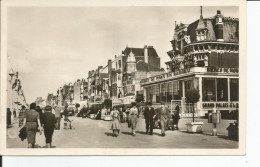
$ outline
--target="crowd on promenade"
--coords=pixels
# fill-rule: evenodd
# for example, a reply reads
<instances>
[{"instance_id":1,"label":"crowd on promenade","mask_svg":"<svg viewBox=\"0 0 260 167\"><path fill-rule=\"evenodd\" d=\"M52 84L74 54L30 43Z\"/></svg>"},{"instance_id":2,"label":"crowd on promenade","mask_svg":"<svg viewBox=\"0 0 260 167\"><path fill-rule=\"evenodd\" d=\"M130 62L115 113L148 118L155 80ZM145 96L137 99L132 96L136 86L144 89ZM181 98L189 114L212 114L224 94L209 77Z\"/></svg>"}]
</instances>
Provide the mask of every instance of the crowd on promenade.
<instances>
[{"instance_id":1,"label":"crowd on promenade","mask_svg":"<svg viewBox=\"0 0 260 167\"><path fill-rule=\"evenodd\" d=\"M97 111L91 119L96 119L111 120L110 128L112 131L113 137L117 137L120 133L122 127L121 123L126 123L131 130L131 133L134 137L136 134L136 128L138 123L138 119L142 116L145 120L145 124L146 134L153 135L153 128L161 128L161 136L166 136L165 131L169 129L173 130L178 129L178 123L180 118L179 113L179 107L177 103L175 110L177 111L172 114L166 105L162 105L156 108L152 107L151 103L147 103L145 107L137 107L136 103L132 103L131 107L118 106L114 106L112 109L104 107L102 109ZM52 137L55 130L60 130L61 124L61 119L63 118L64 125L64 129L72 129L71 120L69 116L75 116L84 118L88 115L90 115L91 111L87 110L85 106L78 112L76 107L74 112L71 112L68 108L68 104L64 108L61 106L55 106L53 107L49 105L43 108L36 106L36 103L31 103L28 109L23 105L19 113L19 122L18 124L20 128L19 136L23 142L27 137L28 148L34 148L36 143L35 139L37 131L40 134L44 133L46 145L47 148L51 148L52 141ZM10 127L12 114L9 108L7 108L7 127Z\"/></svg>"},{"instance_id":2,"label":"crowd on promenade","mask_svg":"<svg viewBox=\"0 0 260 167\"><path fill-rule=\"evenodd\" d=\"M153 129L156 128L160 128L161 130L161 136L166 136L165 131L168 129L174 130L177 129L178 131L178 123L180 118L179 114L179 110L180 110L178 103L175 108L176 112L175 111L172 115L168 107L164 104L156 108L156 109L152 107L151 103L147 103L145 107L139 107L138 109L136 103L132 103L132 107L126 108L125 110L121 107L118 108L114 106L110 114L112 120L111 129L113 132L113 136L117 137L119 134L121 127L121 123L125 123L124 122L128 123L128 127L131 128L131 132L134 137L136 134L135 130L138 123L138 120L141 115L143 116L145 120L145 124L146 134L154 135L153 134ZM106 112L106 108L102 109Z\"/></svg>"}]
</instances>

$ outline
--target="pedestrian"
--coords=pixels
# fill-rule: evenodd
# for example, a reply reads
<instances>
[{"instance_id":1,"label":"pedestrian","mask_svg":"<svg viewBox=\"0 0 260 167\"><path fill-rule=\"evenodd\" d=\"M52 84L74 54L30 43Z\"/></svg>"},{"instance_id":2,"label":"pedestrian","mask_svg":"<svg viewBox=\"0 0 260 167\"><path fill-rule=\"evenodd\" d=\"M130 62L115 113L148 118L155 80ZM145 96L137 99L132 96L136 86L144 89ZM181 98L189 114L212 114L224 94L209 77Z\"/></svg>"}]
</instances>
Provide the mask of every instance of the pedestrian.
<instances>
[{"instance_id":1,"label":"pedestrian","mask_svg":"<svg viewBox=\"0 0 260 167\"><path fill-rule=\"evenodd\" d=\"M60 106L56 106L55 109L55 117L57 122L57 126L56 129L59 130L60 130L61 114L61 110Z\"/></svg>"},{"instance_id":2,"label":"pedestrian","mask_svg":"<svg viewBox=\"0 0 260 167\"><path fill-rule=\"evenodd\" d=\"M105 114L106 116L107 110L105 106L104 106L101 111L101 118L102 120L105 119Z\"/></svg>"},{"instance_id":3,"label":"pedestrian","mask_svg":"<svg viewBox=\"0 0 260 167\"><path fill-rule=\"evenodd\" d=\"M163 103L159 109L158 107L158 112L160 121L161 129L161 135L164 137L165 136L165 132L168 120L169 120L170 116L170 114L168 108L167 109Z\"/></svg>"},{"instance_id":4,"label":"pedestrian","mask_svg":"<svg viewBox=\"0 0 260 167\"><path fill-rule=\"evenodd\" d=\"M7 108L7 128L9 128L11 124L11 117L12 113L10 109L11 108Z\"/></svg>"},{"instance_id":5,"label":"pedestrian","mask_svg":"<svg viewBox=\"0 0 260 167\"><path fill-rule=\"evenodd\" d=\"M179 118L180 120L180 115L178 114L180 114L179 110L180 112L179 104L177 103L175 108L176 112L174 113L173 118L174 125L176 125L176 129L179 130L178 126ZM173 128L174 130L174 127Z\"/></svg>"},{"instance_id":6,"label":"pedestrian","mask_svg":"<svg viewBox=\"0 0 260 167\"><path fill-rule=\"evenodd\" d=\"M16 109L14 107L13 111L13 115L15 119L16 117Z\"/></svg>"},{"instance_id":7,"label":"pedestrian","mask_svg":"<svg viewBox=\"0 0 260 167\"><path fill-rule=\"evenodd\" d=\"M120 121L123 121L123 109L120 105L119 109L119 113Z\"/></svg>"},{"instance_id":8,"label":"pedestrian","mask_svg":"<svg viewBox=\"0 0 260 167\"><path fill-rule=\"evenodd\" d=\"M138 120L138 110L136 106L136 103L134 103L133 102L132 107L130 110L130 114L129 112L131 124L132 134L134 136L137 134L135 132Z\"/></svg>"},{"instance_id":9,"label":"pedestrian","mask_svg":"<svg viewBox=\"0 0 260 167\"><path fill-rule=\"evenodd\" d=\"M68 117L69 117L69 115L68 106L66 105L63 113L64 117L64 129L67 129L67 123L69 123L70 130L71 128L72 130L71 121Z\"/></svg>"},{"instance_id":10,"label":"pedestrian","mask_svg":"<svg viewBox=\"0 0 260 167\"><path fill-rule=\"evenodd\" d=\"M21 127L23 125L24 119L26 116L26 108L23 104L21 111L20 109L19 118L19 127Z\"/></svg>"},{"instance_id":11,"label":"pedestrian","mask_svg":"<svg viewBox=\"0 0 260 167\"><path fill-rule=\"evenodd\" d=\"M120 114L118 110L116 108L115 106L111 112L110 117L111 115L112 121L111 129L113 132L113 137L117 137L119 134L121 128L120 119Z\"/></svg>"},{"instance_id":12,"label":"pedestrian","mask_svg":"<svg viewBox=\"0 0 260 167\"><path fill-rule=\"evenodd\" d=\"M101 118L101 110L98 110L98 111L95 118L96 120L100 120Z\"/></svg>"},{"instance_id":13,"label":"pedestrian","mask_svg":"<svg viewBox=\"0 0 260 167\"><path fill-rule=\"evenodd\" d=\"M149 134L152 135L153 135L153 131L154 123L153 119L155 118L155 111L151 104L152 103L147 103L147 105L144 111L144 115L146 126L146 133L147 135L149 130L150 130Z\"/></svg>"},{"instance_id":14,"label":"pedestrian","mask_svg":"<svg viewBox=\"0 0 260 167\"><path fill-rule=\"evenodd\" d=\"M28 148L33 148L35 147L35 143L36 133L39 129L41 135L42 130L39 113L36 110L36 103L31 103L30 106L30 110L27 111L26 114L23 125L24 128L26 126L27 139L28 143Z\"/></svg>"},{"instance_id":15,"label":"pedestrian","mask_svg":"<svg viewBox=\"0 0 260 167\"><path fill-rule=\"evenodd\" d=\"M57 121L54 114L52 112L52 107L48 105L45 108L45 113L43 115L43 125L44 133L46 141L46 144L48 148L51 148L52 138Z\"/></svg>"},{"instance_id":16,"label":"pedestrian","mask_svg":"<svg viewBox=\"0 0 260 167\"><path fill-rule=\"evenodd\" d=\"M42 126L43 119L42 118L43 112L40 106L36 106L36 110L39 114L41 124Z\"/></svg>"}]
</instances>

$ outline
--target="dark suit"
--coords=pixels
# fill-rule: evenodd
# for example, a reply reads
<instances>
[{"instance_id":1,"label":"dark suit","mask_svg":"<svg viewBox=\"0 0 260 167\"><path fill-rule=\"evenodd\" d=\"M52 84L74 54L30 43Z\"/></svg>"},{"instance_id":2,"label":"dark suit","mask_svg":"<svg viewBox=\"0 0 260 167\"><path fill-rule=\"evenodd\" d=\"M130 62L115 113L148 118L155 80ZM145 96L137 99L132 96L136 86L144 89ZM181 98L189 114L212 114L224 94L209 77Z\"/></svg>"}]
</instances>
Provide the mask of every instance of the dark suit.
<instances>
[{"instance_id":1,"label":"dark suit","mask_svg":"<svg viewBox=\"0 0 260 167\"><path fill-rule=\"evenodd\" d=\"M152 108L146 107L144 113L145 120L146 124L146 130L147 134L149 129L150 129L150 133L151 133L153 132L153 128L154 124L153 118L155 114L155 112L154 108L150 107Z\"/></svg>"}]
</instances>

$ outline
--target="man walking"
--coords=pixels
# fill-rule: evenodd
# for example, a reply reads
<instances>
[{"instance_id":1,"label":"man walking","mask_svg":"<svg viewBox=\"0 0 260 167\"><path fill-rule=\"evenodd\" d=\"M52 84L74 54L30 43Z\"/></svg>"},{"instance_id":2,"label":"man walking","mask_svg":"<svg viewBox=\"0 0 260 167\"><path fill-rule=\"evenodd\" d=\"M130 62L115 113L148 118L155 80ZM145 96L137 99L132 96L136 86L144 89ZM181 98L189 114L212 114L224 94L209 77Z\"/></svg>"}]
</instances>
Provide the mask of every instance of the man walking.
<instances>
[{"instance_id":1,"label":"man walking","mask_svg":"<svg viewBox=\"0 0 260 167\"><path fill-rule=\"evenodd\" d=\"M168 108L166 108L164 104L158 109L158 112L161 125L161 134L164 138L165 134L165 132L167 124L168 119L170 118L170 114Z\"/></svg>"},{"instance_id":2,"label":"man walking","mask_svg":"<svg viewBox=\"0 0 260 167\"><path fill-rule=\"evenodd\" d=\"M155 111L153 107L152 108L151 103L147 103L147 105L144 111L144 115L146 126L146 133L147 135L150 128L150 130L149 134L152 135L153 135L154 120L153 122L153 120L155 116Z\"/></svg>"},{"instance_id":3,"label":"man walking","mask_svg":"<svg viewBox=\"0 0 260 167\"><path fill-rule=\"evenodd\" d=\"M45 109L45 113L43 115L43 123L44 133L46 140L46 144L48 148L51 148L52 138L55 126L55 125L57 121L55 118L55 116L52 112L52 107L50 106L46 106Z\"/></svg>"}]
</instances>

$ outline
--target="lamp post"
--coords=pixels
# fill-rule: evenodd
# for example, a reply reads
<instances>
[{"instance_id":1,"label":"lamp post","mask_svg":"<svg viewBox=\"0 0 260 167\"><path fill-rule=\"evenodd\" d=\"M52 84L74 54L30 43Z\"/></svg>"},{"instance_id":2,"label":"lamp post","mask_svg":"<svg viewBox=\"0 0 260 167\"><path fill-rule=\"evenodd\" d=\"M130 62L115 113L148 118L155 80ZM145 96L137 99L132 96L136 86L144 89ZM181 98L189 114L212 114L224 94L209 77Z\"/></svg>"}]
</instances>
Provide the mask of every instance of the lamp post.
<instances>
[{"instance_id":1,"label":"lamp post","mask_svg":"<svg viewBox=\"0 0 260 167\"><path fill-rule=\"evenodd\" d=\"M93 93L90 95L93 96L94 106L94 113L95 111L95 94Z\"/></svg>"},{"instance_id":2,"label":"lamp post","mask_svg":"<svg viewBox=\"0 0 260 167\"><path fill-rule=\"evenodd\" d=\"M15 74L12 69L11 69L9 73L9 74L11 78L10 83L11 87L10 85L11 89L10 88L11 93L11 108L10 108L12 112L13 108L13 93L12 86L13 82L12 84L13 78L13 77Z\"/></svg>"}]
</instances>

